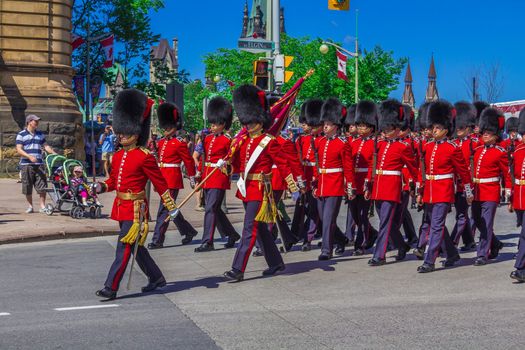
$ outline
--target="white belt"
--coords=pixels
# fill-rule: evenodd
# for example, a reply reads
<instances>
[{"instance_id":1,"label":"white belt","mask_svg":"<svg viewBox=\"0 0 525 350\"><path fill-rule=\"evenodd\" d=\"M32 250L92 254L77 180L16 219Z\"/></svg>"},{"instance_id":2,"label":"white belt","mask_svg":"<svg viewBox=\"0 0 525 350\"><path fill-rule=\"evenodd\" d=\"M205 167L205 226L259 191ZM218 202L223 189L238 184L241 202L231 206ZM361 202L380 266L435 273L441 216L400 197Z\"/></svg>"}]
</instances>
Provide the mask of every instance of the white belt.
<instances>
[{"instance_id":1,"label":"white belt","mask_svg":"<svg viewBox=\"0 0 525 350\"><path fill-rule=\"evenodd\" d=\"M316 166L316 163L314 162L310 162L307 161L303 162L303 165L306 166Z\"/></svg>"},{"instance_id":2,"label":"white belt","mask_svg":"<svg viewBox=\"0 0 525 350\"><path fill-rule=\"evenodd\" d=\"M388 175L401 176L401 171L385 170L378 169L377 171L376 169L376 174L379 175Z\"/></svg>"},{"instance_id":3,"label":"white belt","mask_svg":"<svg viewBox=\"0 0 525 350\"><path fill-rule=\"evenodd\" d=\"M525 179L515 179L515 184L518 185L522 186L525 185Z\"/></svg>"},{"instance_id":4,"label":"white belt","mask_svg":"<svg viewBox=\"0 0 525 350\"><path fill-rule=\"evenodd\" d=\"M277 167L274 163L274 165L272 165L272 169L277 169Z\"/></svg>"},{"instance_id":5,"label":"white belt","mask_svg":"<svg viewBox=\"0 0 525 350\"><path fill-rule=\"evenodd\" d=\"M356 173L366 173L368 172L368 168L356 168L354 169Z\"/></svg>"},{"instance_id":6,"label":"white belt","mask_svg":"<svg viewBox=\"0 0 525 350\"><path fill-rule=\"evenodd\" d=\"M343 172L343 168L320 168L319 171L320 174L324 174L337 173Z\"/></svg>"},{"instance_id":7,"label":"white belt","mask_svg":"<svg viewBox=\"0 0 525 350\"><path fill-rule=\"evenodd\" d=\"M181 166L181 164L179 163L162 163L162 162L157 165L161 168L180 168Z\"/></svg>"},{"instance_id":8,"label":"white belt","mask_svg":"<svg viewBox=\"0 0 525 350\"><path fill-rule=\"evenodd\" d=\"M498 177L493 177L491 178L473 178L473 182L479 184L485 183L489 183L500 182L500 178Z\"/></svg>"},{"instance_id":9,"label":"white belt","mask_svg":"<svg viewBox=\"0 0 525 350\"><path fill-rule=\"evenodd\" d=\"M447 174L431 175L426 175L426 179L429 180L439 180L448 179L452 179L454 178L454 174L450 173L451 174Z\"/></svg>"},{"instance_id":10,"label":"white belt","mask_svg":"<svg viewBox=\"0 0 525 350\"><path fill-rule=\"evenodd\" d=\"M218 167L218 163L205 162L204 165L206 167L211 167L215 168ZM229 164L229 162L226 162L226 164Z\"/></svg>"}]
</instances>

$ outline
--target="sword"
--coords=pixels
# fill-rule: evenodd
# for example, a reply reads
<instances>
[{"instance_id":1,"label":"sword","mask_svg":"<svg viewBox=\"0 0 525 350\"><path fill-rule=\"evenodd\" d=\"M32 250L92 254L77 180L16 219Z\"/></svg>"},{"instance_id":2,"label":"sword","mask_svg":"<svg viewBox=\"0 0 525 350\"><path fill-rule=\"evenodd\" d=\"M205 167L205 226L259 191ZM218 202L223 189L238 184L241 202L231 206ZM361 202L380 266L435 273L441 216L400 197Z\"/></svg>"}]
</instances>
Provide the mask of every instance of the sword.
<instances>
[{"instance_id":1,"label":"sword","mask_svg":"<svg viewBox=\"0 0 525 350\"><path fill-rule=\"evenodd\" d=\"M137 252L138 252L139 242L143 234L142 232L143 230L143 224L145 219L146 221L145 214L145 207L146 205L144 201L141 205L139 213L139 224L140 222L139 231L139 235L138 235L136 240L134 243L132 260L127 285L127 290L130 290L131 283L133 270Z\"/></svg>"}]
</instances>

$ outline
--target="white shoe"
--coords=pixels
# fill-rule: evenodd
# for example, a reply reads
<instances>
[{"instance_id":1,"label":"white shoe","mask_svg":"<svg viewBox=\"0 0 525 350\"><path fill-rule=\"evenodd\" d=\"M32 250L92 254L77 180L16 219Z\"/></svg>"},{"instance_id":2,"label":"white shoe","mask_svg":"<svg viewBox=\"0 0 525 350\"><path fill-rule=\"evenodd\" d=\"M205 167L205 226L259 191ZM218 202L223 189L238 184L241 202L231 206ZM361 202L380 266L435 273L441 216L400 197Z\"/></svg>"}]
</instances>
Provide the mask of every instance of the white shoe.
<instances>
[{"instance_id":1,"label":"white shoe","mask_svg":"<svg viewBox=\"0 0 525 350\"><path fill-rule=\"evenodd\" d=\"M49 211L45 208L41 208L39 211L39 213L47 214L48 212Z\"/></svg>"},{"instance_id":2,"label":"white shoe","mask_svg":"<svg viewBox=\"0 0 525 350\"><path fill-rule=\"evenodd\" d=\"M33 207L28 207L25 212L25 213L30 214L28 213L33 213L34 212Z\"/></svg>"}]
</instances>

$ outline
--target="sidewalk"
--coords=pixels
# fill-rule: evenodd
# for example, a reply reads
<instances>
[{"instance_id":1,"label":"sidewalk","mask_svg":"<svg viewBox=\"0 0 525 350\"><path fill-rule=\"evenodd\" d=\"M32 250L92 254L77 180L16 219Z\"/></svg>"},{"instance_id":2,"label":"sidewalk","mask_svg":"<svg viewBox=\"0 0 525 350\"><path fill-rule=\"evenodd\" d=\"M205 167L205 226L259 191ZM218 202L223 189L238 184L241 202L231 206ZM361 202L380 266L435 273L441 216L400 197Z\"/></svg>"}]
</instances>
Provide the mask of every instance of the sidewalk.
<instances>
[{"instance_id":1,"label":"sidewalk","mask_svg":"<svg viewBox=\"0 0 525 350\"><path fill-rule=\"evenodd\" d=\"M115 234L119 231L117 222L109 219L115 193L101 194L100 200L104 206L102 210L103 217L99 219L84 218L80 219L73 219L66 213L54 213L50 216L38 213L26 214L27 203L21 192L21 184L11 179L0 179L0 244L19 242L64 238L88 237ZM241 202L234 197L234 191L227 191L227 200L229 212L228 216L233 223L242 222L244 212ZM192 198L182 210L183 215L194 227L198 228L202 226L204 213L194 210L196 200ZM150 210L152 219L155 219L159 205L159 197L156 192L152 192ZM187 180L184 189L180 191L177 203L181 201L191 190ZM39 207L38 195L33 193L33 206L37 211ZM175 230L175 226L171 223L169 230ZM150 230L154 229L154 221L150 226ZM47 197L47 203L51 199Z\"/></svg>"}]
</instances>

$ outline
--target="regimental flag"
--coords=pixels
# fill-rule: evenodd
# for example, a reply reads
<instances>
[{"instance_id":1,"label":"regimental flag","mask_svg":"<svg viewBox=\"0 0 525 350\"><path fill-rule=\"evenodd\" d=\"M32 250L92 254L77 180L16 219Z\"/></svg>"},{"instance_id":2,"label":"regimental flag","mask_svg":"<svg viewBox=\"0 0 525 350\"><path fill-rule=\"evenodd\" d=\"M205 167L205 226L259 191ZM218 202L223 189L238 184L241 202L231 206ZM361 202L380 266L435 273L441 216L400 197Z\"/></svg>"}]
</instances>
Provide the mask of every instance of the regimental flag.
<instances>
[{"instance_id":1,"label":"regimental flag","mask_svg":"<svg viewBox=\"0 0 525 350\"><path fill-rule=\"evenodd\" d=\"M328 9L333 10L349 10L350 6L350 0L328 0Z\"/></svg>"},{"instance_id":2,"label":"regimental flag","mask_svg":"<svg viewBox=\"0 0 525 350\"><path fill-rule=\"evenodd\" d=\"M114 58L114 36L112 33L111 35L101 40L100 42L105 55L105 61L103 67L104 68L110 68L113 66Z\"/></svg>"},{"instance_id":3,"label":"regimental flag","mask_svg":"<svg viewBox=\"0 0 525 350\"><path fill-rule=\"evenodd\" d=\"M341 79L346 81L348 80L346 72L347 62L348 57L342 53L338 50L336 51L337 61L338 70L337 77Z\"/></svg>"},{"instance_id":4,"label":"regimental flag","mask_svg":"<svg viewBox=\"0 0 525 350\"><path fill-rule=\"evenodd\" d=\"M85 39L78 35L74 33L71 33L71 41L72 49L73 51L83 44L84 42L85 44Z\"/></svg>"},{"instance_id":5,"label":"regimental flag","mask_svg":"<svg viewBox=\"0 0 525 350\"><path fill-rule=\"evenodd\" d=\"M79 104L82 109L84 109L85 105L85 82L84 84L85 76L83 75L75 75L72 80L73 86L73 90L75 94Z\"/></svg>"},{"instance_id":6,"label":"regimental flag","mask_svg":"<svg viewBox=\"0 0 525 350\"><path fill-rule=\"evenodd\" d=\"M95 108L93 107L98 103L101 90L101 88L102 82L99 80L100 81L92 82L90 86L91 92L91 101L92 103L91 108Z\"/></svg>"}]
</instances>

